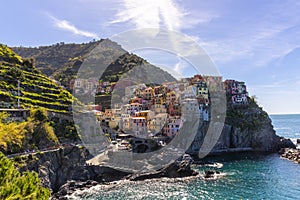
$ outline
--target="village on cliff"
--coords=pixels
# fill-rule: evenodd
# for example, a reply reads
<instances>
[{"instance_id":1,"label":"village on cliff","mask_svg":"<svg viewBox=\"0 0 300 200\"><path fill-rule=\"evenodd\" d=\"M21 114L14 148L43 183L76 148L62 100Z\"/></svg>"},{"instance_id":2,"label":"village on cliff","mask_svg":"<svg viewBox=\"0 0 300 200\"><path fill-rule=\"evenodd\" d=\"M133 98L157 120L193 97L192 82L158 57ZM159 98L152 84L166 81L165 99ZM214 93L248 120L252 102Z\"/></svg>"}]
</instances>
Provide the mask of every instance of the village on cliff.
<instances>
[{"instance_id":1,"label":"village on cliff","mask_svg":"<svg viewBox=\"0 0 300 200\"><path fill-rule=\"evenodd\" d=\"M166 144L172 140L179 132L185 120L193 113L203 122L210 122L211 109L210 90L221 91L225 89L228 103L232 106L242 106L248 104L248 94L245 83L233 80L227 80L222 83L222 77L194 75L192 78L184 78L176 82L168 82L160 85L156 84L137 84L133 85L129 82L124 81L120 84L125 88L125 94L119 101L113 102L109 109L101 104L87 106L90 111L97 118L97 124L101 126L102 130L110 144L110 147L118 151L148 152ZM76 95L82 95L100 93L111 94L113 97L113 90L116 89L116 83L104 82L99 82L93 79L76 79L73 83L73 90Z\"/></svg>"}]
</instances>

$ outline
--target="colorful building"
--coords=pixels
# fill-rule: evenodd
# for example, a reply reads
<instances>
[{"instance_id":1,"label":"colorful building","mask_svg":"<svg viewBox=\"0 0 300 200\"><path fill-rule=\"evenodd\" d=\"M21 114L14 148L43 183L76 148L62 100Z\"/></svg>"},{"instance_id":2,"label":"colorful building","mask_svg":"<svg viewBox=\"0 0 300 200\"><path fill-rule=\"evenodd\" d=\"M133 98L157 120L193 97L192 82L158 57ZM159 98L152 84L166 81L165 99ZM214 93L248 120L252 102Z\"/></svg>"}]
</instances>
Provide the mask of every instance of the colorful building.
<instances>
[{"instance_id":1,"label":"colorful building","mask_svg":"<svg viewBox=\"0 0 300 200\"><path fill-rule=\"evenodd\" d=\"M182 119L181 121L180 117L172 117L167 120L167 124L164 127L164 134L171 138L175 136L179 131L180 127L181 129L182 123Z\"/></svg>"},{"instance_id":2,"label":"colorful building","mask_svg":"<svg viewBox=\"0 0 300 200\"><path fill-rule=\"evenodd\" d=\"M245 82L241 82L233 80L227 80L224 82L226 93L230 98L232 105L240 105L247 104L248 102L247 98L248 94L246 87Z\"/></svg>"}]
</instances>

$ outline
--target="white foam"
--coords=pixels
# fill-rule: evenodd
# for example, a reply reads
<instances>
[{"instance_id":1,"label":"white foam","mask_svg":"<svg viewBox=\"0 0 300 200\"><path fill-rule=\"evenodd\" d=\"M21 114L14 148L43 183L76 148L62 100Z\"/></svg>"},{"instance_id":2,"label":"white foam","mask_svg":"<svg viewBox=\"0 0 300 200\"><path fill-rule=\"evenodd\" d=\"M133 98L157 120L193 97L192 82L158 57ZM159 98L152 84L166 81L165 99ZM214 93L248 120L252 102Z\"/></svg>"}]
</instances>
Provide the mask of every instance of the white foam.
<instances>
[{"instance_id":1,"label":"white foam","mask_svg":"<svg viewBox=\"0 0 300 200\"><path fill-rule=\"evenodd\" d=\"M223 164L221 163L216 163L218 162L211 164L205 164L204 166L218 168L222 168L223 166Z\"/></svg>"}]
</instances>

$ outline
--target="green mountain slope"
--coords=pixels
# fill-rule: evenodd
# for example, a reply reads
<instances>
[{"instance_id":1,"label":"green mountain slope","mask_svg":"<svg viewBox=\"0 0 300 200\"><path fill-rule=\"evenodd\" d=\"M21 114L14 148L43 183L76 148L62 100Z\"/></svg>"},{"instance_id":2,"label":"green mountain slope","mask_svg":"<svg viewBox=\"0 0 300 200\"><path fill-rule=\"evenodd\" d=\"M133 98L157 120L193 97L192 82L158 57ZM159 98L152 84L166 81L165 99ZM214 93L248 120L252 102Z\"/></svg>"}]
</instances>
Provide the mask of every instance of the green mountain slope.
<instances>
[{"instance_id":1,"label":"green mountain slope","mask_svg":"<svg viewBox=\"0 0 300 200\"><path fill-rule=\"evenodd\" d=\"M74 59L82 59L82 57L91 51L100 42L89 42L91 43L74 44L70 44L58 43L54 45L49 46L31 47L13 47L13 51L25 58L35 58L35 64L37 68L41 70L41 72L49 76L54 74L53 73L57 70L62 67L66 64L70 62L71 64Z\"/></svg>"},{"instance_id":2,"label":"green mountain slope","mask_svg":"<svg viewBox=\"0 0 300 200\"><path fill-rule=\"evenodd\" d=\"M18 81L20 86L20 98L21 106L23 107L40 106L45 108L48 110L58 112L68 112L73 98L71 94L39 71L35 67L32 60L28 59L23 59L11 50L11 49L4 45L0 45L0 99L1 107L16 107L18 97L17 93L18 89Z\"/></svg>"},{"instance_id":3,"label":"green mountain slope","mask_svg":"<svg viewBox=\"0 0 300 200\"><path fill-rule=\"evenodd\" d=\"M87 59L88 60L94 62L101 68L106 68L106 69L100 78L102 81L117 82L123 74L131 70L136 67L141 68L140 73L147 74L145 82L150 82L154 80L168 81L175 80L170 74L152 65L142 58L134 54L131 54L126 51L118 44L108 39L100 39L102 40L83 44L64 44L64 43L48 46L33 48L15 47L13 48L17 53L23 57L27 57L34 58L37 69L50 76L52 76L70 91L71 91L70 80L77 78L77 71ZM152 73L155 68L156 73Z\"/></svg>"}]
</instances>

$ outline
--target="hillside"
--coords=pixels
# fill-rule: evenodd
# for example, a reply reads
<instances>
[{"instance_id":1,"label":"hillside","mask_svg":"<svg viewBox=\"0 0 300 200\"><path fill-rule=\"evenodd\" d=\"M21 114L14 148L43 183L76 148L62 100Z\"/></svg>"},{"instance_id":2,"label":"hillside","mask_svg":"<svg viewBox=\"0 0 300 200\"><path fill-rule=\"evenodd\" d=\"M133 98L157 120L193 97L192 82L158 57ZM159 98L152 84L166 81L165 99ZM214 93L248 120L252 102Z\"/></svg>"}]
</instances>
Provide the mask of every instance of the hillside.
<instances>
[{"instance_id":1,"label":"hillside","mask_svg":"<svg viewBox=\"0 0 300 200\"><path fill-rule=\"evenodd\" d=\"M14 51L23 57L30 58L34 58L36 68L40 70L45 74L49 76L52 76L70 91L72 91L70 84L71 80L75 79L78 70L85 60L92 60L103 69L105 67L106 69L102 75L101 81L117 82L123 74L129 71L135 67L143 65L143 73L147 73L151 69L156 69L156 74L148 73L148 80L175 80L172 76L166 72L152 65L142 58L134 54L131 54L126 51L118 44L108 39L102 39L98 41L82 44L69 44L59 43L55 45L29 48L21 47L13 47ZM154 76L159 74L159 77Z\"/></svg>"},{"instance_id":2,"label":"hillside","mask_svg":"<svg viewBox=\"0 0 300 200\"><path fill-rule=\"evenodd\" d=\"M14 47L13 50L18 54L26 58L34 58L37 68L41 70L41 72L49 76L53 74L56 70L68 63L72 63L73 59L78 59L79 60L85 55L89 53L99 42L89 42L91 43L75 44L70 44L58 43L50 46L30 47Z\"/></svg>"},{"instance_id":3,"label":"hillside","mask_svg":"<svg viewBox=\"0 0 300 200\"><path fill-rule=\"evenodd\" d=\"M52 80L43 74L37 69L35 67L32 59L24 59L18 55L6 46L0 44L0 95L1 107L17 107L18 91L18 81L20 88L20 102L22 107L40 106L45 108L50 111L61 112L68 112L70 108L72 101L72 95L67 91L57 84Z\"/></svg>"}]
</instances>

